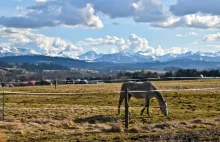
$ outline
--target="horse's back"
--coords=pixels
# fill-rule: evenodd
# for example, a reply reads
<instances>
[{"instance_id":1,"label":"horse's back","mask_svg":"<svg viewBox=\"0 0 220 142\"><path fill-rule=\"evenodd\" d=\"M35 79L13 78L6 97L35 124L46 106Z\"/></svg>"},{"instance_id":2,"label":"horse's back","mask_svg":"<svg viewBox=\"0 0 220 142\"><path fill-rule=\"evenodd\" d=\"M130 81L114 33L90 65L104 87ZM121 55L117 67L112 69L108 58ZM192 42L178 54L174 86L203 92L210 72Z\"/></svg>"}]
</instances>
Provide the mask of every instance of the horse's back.
<instances>
[{"instance_id":1,"label":"horse's back","mask_svg":"<svg viewBox=\"0 0 220 142\"><path fill-rule=\"evenodd\" d=\"M131 91L132 90L153 90L153 85L149 82L140 82L142 83L136 82L127 82L122 84L122 89L125 90L127 89Z\"/></svg>"},{"instance_id":2,"label":"horse's back","mask_svg":"<svg viewBox=\"0 0 220 142\"><path fill-rule=\"evenodd\" d=\"M125 82L127 83L123 83L122 86L122 91L125 91L127 89L130 91L147 91L154 90L154 89L151 83L149 82L144 82L140 83L134 82ZM144 98L146 97L146 93L147 92L130 92L129 94L134 97L137 98ZM147 93L147 94L151 94L149 93Z\"/></svg>"}]
</instances>

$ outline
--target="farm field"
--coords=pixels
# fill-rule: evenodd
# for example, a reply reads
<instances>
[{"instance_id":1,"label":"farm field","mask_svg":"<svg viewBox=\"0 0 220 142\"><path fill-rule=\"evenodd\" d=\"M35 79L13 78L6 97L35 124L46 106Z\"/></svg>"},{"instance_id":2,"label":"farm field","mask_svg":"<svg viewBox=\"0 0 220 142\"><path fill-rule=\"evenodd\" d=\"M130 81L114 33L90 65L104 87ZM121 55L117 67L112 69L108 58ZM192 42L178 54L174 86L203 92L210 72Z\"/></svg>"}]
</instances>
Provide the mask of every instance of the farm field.
<instances>
[{"instance_id":1,"label":"farm field","mask_svg":"<svg viewBox=\"0 0 220 142\"><path fill-rule=\"evenodd\" d=\"M124 112L123 109L121 115L117 115L117 108L121 83L107 84L69 85L58 85L56 91L53 86L38 86L28 87L4 88L6 92L21 92L42 93L40 94L29 94L21 93L15 94L5 93L5 122L0 121L0 141L56 141L167 141L171 140L178 141L186 141L190 140L201 141L220 141L220 80L192 80L190 81L157 81L151 82L161 90L173 89L208 88L219 88L219 90L174 91L162 92L164 98L168 103L169 116L164 116L158 107L159 105L156 99L152 99L150 103L150 110L151 116L149 117L145 112L143 116L140 116L140 112L144 105L144 99L139 99L131 98L130 104L130 121L128 130L124 129ZM80 93L78 94L64 94L66 93ZM49 93L62 93L60 94L47 94ZM122 110L124 105L123 103Z\"/></svg>"}]
</instances>

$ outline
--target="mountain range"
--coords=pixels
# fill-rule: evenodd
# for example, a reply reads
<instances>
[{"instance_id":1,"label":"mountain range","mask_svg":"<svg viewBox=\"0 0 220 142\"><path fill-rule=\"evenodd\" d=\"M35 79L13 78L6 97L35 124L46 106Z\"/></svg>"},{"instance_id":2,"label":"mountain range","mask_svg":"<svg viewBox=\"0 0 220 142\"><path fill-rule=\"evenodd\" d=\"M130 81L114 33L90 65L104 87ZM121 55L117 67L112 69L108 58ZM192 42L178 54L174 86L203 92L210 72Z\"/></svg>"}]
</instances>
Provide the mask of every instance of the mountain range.
<instances>
[{"instance_id":1,"label":"mountain range","mask_svg":"<svg viewBox=\"0 0 220 142\"><path fill-rule=\"evenodd\" d=\"M89 61L98 62L104 62L125 63L131 63L156 62L154 61L165 62L180 59L187 59L205 61L220 61L220 51L215 53L211 52L192 52L190 51L185 53L179 54L173 54L169 53L162 56L158 56L154 55L147 51L146 52L140 51L133 54L123 51L116 53L111 54L107 54L97 53L96 51L92 50L80 55L76 57L75 51L70 48L68 50L60 51L62 50L51 51L53 50L47 51L42 49L40 50L36 50L33 48L15 48L10 47L6 48L0 47L0 57L12 56L35 55L39 55L55 57L62 57L76 59Z\"/></svg>"},{"instance_id":2,"label":"mountain range","mask_svg":"<svg viewBox=\"0 0 220 142\"><path fill-rule=\"evenodd\" d=\"M16 56L0 57L0 61L8 63L31 63L35 64L46 63L52 63L64 66L71 68L92 69L97 70L104 70L108 71L115 70L140 70L144 69L157 70L170 70L175 71L180 68L187 69L200 69L198 70L207 69L219 69L220 67L220 62L210 61L193 60L189 59L178 59L170 61L162 62L157 61L153 62L148 62L128 63L124 63L104 62L91 62L75 59L59 57L52 57L48 56L36 55L29 56L25 55L26 56Z\"/></svg>"},{"instance_id":3,"label":"mountain range","mask_svg":"<svg viewBox=\"0 0 220 142\"><path fill-rule=\"evenodd\" d=\"M33 50L29 49L21 49L14 51L9 50L11 49L4 49L0 48L0 61L11 63L19 62L40 63L42 62L59 64L68 67L73 68L94 69L117 70L137 70L142 69L165 70L175 70L179 68L183 68L188 69L186 68L205 69L220 69L220 52L213 53L211 52L194 52L196 53L190 51L182 54L166 54L162 56L157 56L153 55L148 52L142 52L140 51L133 54L126 52L120 52L112 54L100 54L92 50L85 53L77 57L72 58L73 53L69 51L57 52L50 52L52 53L46 52L41 54L37 53Z\"/></svg>"},{"instance_id":4,"label":"mountain range","mask_svg":"<svg viewBox=\"0 0 220 142\"><path fill-rule=\"evenodd\" d=\"M97 52L93 51L89 51L77 57L81 60L86 60L98 62L105 62L124 63L134 63L153 62L157 61L161 62L174 61L172 60L185 59L195 60L204 61L215 61L219 62L220 60L220 52L214 52L216 53L208 52L196 52L194 53L190 51L185 53L179 54L171 54L171 53L160 56L151 55L150 53L140 51L134 54L131 54L127 52L120 52L112 54L98 54Z\"/></svg>"}]
</instances>

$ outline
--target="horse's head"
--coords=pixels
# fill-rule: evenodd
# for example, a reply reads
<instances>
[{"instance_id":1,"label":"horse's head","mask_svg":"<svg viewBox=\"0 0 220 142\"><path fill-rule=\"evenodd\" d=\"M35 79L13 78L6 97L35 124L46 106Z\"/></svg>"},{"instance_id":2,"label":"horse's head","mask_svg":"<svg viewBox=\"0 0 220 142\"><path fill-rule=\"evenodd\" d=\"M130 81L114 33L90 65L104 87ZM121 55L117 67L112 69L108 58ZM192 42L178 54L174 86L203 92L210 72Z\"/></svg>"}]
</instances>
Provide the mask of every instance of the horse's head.
<instances>
[{"instance_id":1,"label":"horse's head","mask_svg":"<svg viewBox=\"0 0 220 142\"><path fill-rule=\"evenodd\" d=\"M160 108L162 112L165 116L168 116L168 113L166 101L165 101L163 105L161 106L160 107Z\"/></svg>"}]
</instances>

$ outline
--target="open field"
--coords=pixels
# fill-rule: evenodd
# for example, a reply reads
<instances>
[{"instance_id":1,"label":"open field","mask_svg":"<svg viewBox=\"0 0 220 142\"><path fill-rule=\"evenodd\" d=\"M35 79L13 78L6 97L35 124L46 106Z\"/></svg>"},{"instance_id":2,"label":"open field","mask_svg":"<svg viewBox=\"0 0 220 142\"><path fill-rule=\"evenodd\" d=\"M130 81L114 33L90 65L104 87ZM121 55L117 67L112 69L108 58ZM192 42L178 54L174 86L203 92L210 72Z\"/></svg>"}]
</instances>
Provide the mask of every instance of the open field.
<instances>
[{"instance_id":1,"label":"open field","mask_svg":"<svg viewBox=\"0 0 220 142\"><path fill-rule=\"evenodd\" d=\"M119 117L117 114L117 108L119 96L116 92L120 90L121 84L111 84L67 85L57 86L56 90L51 86L17 87L19 88L5 88L5 91L19 92L48 93L46 92L55 93L87 93L70 95L66 94L59 95L49 94L50 95L40 94L29 95L21 94L5 94L5 121L0 123L0 139L10 141L98 141L162 141L171 140L186 141L192 139L199 141L220 141L220 90L168 92L163 92L163 95L168 104L169 116L163 116L160 110L156 99L151 99L150 110L151 116L149 117L145 114L140 117L140 112L144 104L144 99L138 99L132 98L130 102L131 118L128 131L124 129L124 112ZM220 80L196 80L192 81L162 81L152 82L160 89L178 89L201 88L220 88ZM87 92L98 92L91 94Z\"/></svg>"}]
</instances>

